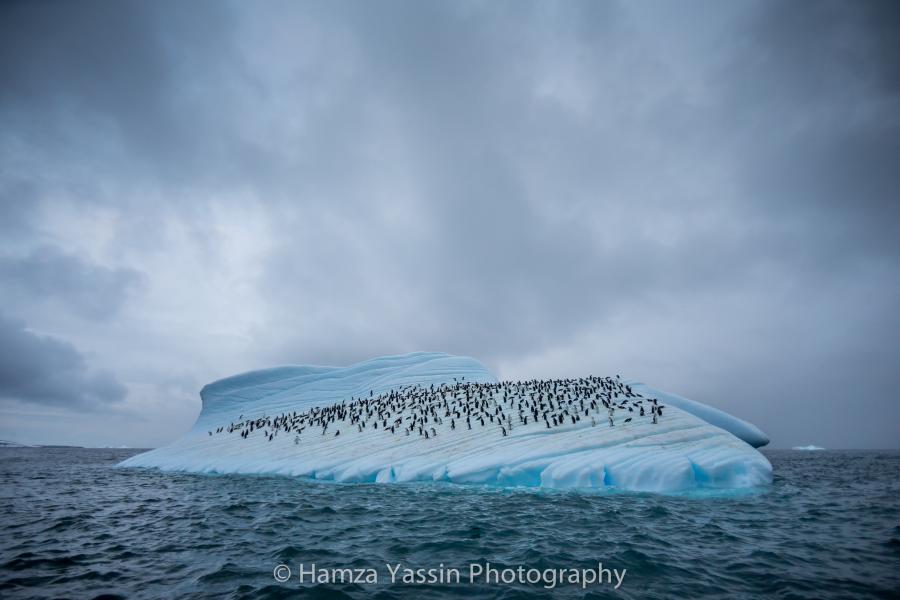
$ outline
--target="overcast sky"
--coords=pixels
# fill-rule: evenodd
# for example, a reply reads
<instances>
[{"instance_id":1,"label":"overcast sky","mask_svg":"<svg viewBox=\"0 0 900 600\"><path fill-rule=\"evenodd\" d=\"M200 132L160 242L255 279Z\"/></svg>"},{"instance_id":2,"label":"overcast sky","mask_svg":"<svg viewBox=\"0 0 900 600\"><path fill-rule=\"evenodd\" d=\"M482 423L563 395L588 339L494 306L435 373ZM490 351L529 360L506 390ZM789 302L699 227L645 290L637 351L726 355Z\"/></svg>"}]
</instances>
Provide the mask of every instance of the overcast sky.
<instances>
[{"instance_id":1,"label":"overcast sky","mask_svg":"<svg viewBox=\"0 0 900 600\"><path fill-rule=\"evenodd\" d=\"M30 443L155 446L175 439L193 425L203 383L241 371L287 363L347 364L379 355L431 349L476 357L503 379L620 374L730 411L769 432L774 446L898 447L900 440L900 6L896 1L742 2L294 2L2 2L0 25L0 438Z\"/></svg>"}]
</instances>

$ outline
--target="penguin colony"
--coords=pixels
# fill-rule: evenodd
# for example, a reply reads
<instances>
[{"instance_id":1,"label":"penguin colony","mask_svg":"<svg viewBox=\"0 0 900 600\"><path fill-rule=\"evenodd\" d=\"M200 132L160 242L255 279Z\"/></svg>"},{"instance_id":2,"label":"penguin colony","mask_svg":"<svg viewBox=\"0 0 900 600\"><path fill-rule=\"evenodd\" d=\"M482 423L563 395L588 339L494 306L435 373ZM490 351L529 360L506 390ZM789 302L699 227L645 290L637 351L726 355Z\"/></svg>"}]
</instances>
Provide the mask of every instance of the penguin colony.
<instances>
[{"instance_id":1,"label":"penguin colony","mask_svg":"<svg viewBox=\"0 0 900 600\"><path fill-rule=\"evenodd\" d=\"M603 377L487 383L473 383L462 380L436 386L409 385L375 396L371 390L368 397L355 397L323 407L315 407L303 412L283 413L274 417L245 418L241 414L238 420L207 434L237 434L244 439L261 435L271 443L279 434L293 437L294 444L300 445L304 437L312 435L338 437L370 429L383 431L386 435L417 436L427 439L451 433L457 429L490 428L505 437L516 427L539 424L547 430L590 420L592 426L607 425L615 428L617 421L625 427L635 419L658 423L665 407L656 400L634 392L617 377Z\"/></svg>"}]
</instances>

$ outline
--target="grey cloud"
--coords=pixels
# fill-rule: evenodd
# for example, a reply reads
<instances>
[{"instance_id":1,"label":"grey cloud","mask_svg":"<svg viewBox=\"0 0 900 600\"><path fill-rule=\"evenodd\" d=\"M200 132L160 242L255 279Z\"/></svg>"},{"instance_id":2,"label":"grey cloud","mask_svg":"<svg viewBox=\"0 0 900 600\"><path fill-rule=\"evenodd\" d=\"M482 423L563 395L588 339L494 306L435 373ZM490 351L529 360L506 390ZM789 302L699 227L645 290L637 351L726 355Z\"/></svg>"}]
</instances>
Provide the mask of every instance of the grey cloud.
<instances>
[{"instance_id":1,"label":"grey cloud","mask_svg":"<svg viewBox=\"0 0 900 600\"><path fill-rule=\"evenodd\" d=\"M26 151L67 163L67 168L89 157L115 164L116 173L102 168L94 173L106 178L161 178L184 183L186 177L202 177L211 152L215 154L219 132L227 129L226 115L216 108L230 105L226 89L214 88L221 95L213 105L198 105L182 92L185 81L207 79L228 68L230 47L218 44L222 37L202 35L207 29L227 30L229 11L221 10L218 3L202 1L176 7L175 3L154 4L100 0L81 4L46 2L4 2L0 35L0 77L6 83L0 91L0 103L11 137L21 143ZM221 61L210 65L212 55ZM92 200L104 200L99 193ZM128 199L113 201L128 204Z\"/></svg>"},{"instance_id":2,"label":"grey cloud","mask_svg":"<svg viewBox=\"0 0 900 600\"><path fill-rule=\"evenodd\" d=\"M5 177L0 182L0 230L7 239L28 240L33 233L30 224L39 201L38 194L38 186L36 182L25 180L19 180L11 177L7 181Z\"/></svg>"},{"instance_id":3,"label":"grey cloud","mask_svg":"<svg viewBox=\"0 0 900 600\"><path fill-rule=\"evenodd\" d=\"M900 185L900 21L900 10L895 3L874 0L866 2L823 2L807 6L790 2L771 2L763 5L742 35L742 50L733 54L719 78L729 113L746 128L733 148L744 159L738 175L744 187L755 195L750 206L766 217L775 214L788 233L804 244L797 253L822 252L822 259L843 264L872 255L895 258L900 250L900 214L896 195Z\"/></svg>"},{"instance_id":4,"label":"grey cloud","mask_svg":"<svg viewBox=\"0 0 900 600\"><path fill-rule=\"evenodd\" d=\"M0 352L4 357L0 364L0 398L22 402L48 406L62 406L77 410L97 410L123 400L128 390L109 372L90 370L83 355L70 343L50 337L37 335L26 329L23 322L11 319L0 314Z\"/></svg>"},{"instance_id":5,"label":"grey cloud","mask_svg":"<svg viewBox=\"0 0 900 600\"><path fill-rule=\"evenodd\" d=\"M76 315L94 320L104 320L113 317L128 297L138 289L143 279L137 271L127 268L109 268L86 261L74 255L66 253L54 246L44 245L23 256L0 255L0 288L8 302L17 297L21 303L30 304L47 301Z\"/></svg>"}]
</instances>

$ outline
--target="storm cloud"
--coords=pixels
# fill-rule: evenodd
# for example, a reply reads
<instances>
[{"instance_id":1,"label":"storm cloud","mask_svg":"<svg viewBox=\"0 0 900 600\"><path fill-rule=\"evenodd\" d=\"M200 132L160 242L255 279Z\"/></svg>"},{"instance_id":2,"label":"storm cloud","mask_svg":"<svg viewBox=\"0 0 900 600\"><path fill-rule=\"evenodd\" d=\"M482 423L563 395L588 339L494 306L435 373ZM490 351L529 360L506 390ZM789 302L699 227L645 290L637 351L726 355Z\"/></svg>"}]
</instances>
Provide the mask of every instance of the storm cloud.
<instances>
[{"instance_id":1,"label":"storm cloud","mask_svg":"<svg viewBox=\"0 0 900 600\"><path fill-rule=\"evenodd\" d=\"M0 289L8 302L18 296L22 302L55 302L57 310L69 310L86 318L99 320L112 318L125 301L128 294L140 285L140 275L132 269L120 268L113 269L88 263L75 256L69 255L52 246L39 246L24 256L0 256Z\"/></svg>"},{"instance_id":2,"label":"storm cloud","mask_svg":"<svg viewBox=\"0 0 900 600\"><path fill-rule=\"evenodd\" d=\"M0 363L0 399L51 405L64 405L77 410L98 410L123 399L127 392L126 388L109 373L89 371L83 356L72 344L47 336L39 336L27 330L22 322L9 319L0 314L0 349L4 358Z\"/></svg>"},{"instance_id":3,"label":"storm cloud","mask_svg":"<svg viewBox=\"0 0 900 600\"><path fill-rule=\"evenodd\" d=\"M285 363L345 364L377 355L426 349L472 355L507 378L620 373L718 406L759 424L778 446L812 443L831 447L896 446L900 411L893 397L900 381L900 208L900 12L892 1L628 3L610 2L265 2L8 2L0 12L0 289L4 292L7 338L32 348L35 363L47 366L66 353L22 326L71 342L78 370L110 372L128 389L123 404L141 418L103 434L86 428L83 443L155 445L179 436L199 409L197 388L236 371ZM57 408L123 394L86 392L77 398L59 394ZM50 395L29 393L17 375L17 401L43 406ZM17 416L20 430L40 416Z\"/></svg>"}]
</instances>

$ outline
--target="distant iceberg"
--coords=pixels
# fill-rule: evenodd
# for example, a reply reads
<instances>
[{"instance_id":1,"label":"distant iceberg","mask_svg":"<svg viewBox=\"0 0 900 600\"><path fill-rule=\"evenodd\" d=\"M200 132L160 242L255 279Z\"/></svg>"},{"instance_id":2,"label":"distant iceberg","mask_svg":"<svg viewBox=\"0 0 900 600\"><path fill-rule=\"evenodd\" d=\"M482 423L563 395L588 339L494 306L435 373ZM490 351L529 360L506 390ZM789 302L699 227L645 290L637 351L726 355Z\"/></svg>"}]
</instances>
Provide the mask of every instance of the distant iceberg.
<instances>
[{"instance_id":1,"label":"distant iceberg","mask_svg":"<svg viewBox=\"0 0 900 600\"><path fill-rule=\"evenodd\" d=\"M804 451L818 451L825 450L825 448L813 445L808 445L806 446L796 446L792 448L793 450Z\"/></svg>"},{"instance_id":2,"label":"distant iceberg","mask_svg":"<svg viewBox=\"0 0 900 600\"><path fill-rule=\"evenodd\" d=\"M0 440L0 448L22 448L33 447L28 445L12 441L6 440Z\"/></svg>"},{"instance_id":3,"label":"distant iceberg","mask_svg":"<svg viewBox=\"0 0 900 600\"><path fill-rule=\"evenodd\" d=\"M471 358L438 353L417 353L371 359L348 367L290 366L250 372L211 383L201 390L202 410L193 428L177 442L127 459L119 466L208 473L279 474L339 482L400 482L423 481L558 488L595 488L672 493L704 488L729 489L757 487L771 482L772 466L756 448L769 441L758 428L717 409L634 382L607 381L630 396L617 396L604 406L600 394L588 394L587 379L569 380L572 390L554 397L559 420L545 421L516 409L516 398L536 398L554 382L521 382L502 385L482 364ZM398 399L410 397L436 399L440 406L418 422L405 402L389 418L364 412L379 398ZM326 406L343 418L324 430L311 427L300 432L300 415L321 415ZM470 430L455 412L465 393L482 417ZM655 398L664 409L656 424L652 423L650 398ZM367 426L353 419L354 409L363 413ZM608 410L614 411L614 426L608 426ZM250 423L258 425L251 436Z\"/></svg>"}]
</instances>

